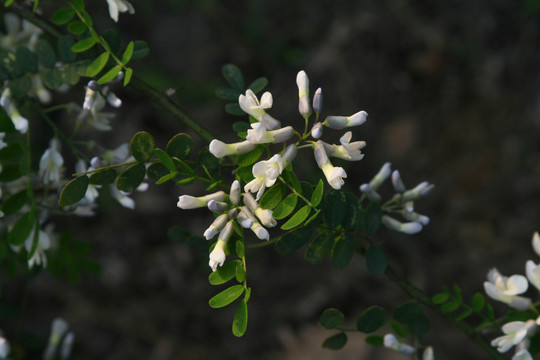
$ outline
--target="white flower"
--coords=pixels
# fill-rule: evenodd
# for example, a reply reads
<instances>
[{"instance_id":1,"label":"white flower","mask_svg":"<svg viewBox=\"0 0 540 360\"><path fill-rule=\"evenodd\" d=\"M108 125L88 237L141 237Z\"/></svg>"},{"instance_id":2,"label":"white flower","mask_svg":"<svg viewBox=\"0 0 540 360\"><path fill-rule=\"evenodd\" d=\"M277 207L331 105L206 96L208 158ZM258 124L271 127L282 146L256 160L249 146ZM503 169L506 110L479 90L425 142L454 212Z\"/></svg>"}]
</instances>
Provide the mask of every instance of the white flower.
<instances>
[{"instance_id":1,"label":"white flower","mask_svg":"<svg viewBox=\"0 0 540 360\"><path fill-rule=\"evenodd\" d=\"M418 222L425 226L426 225L428 225L430 221L429 217L420 214L416 212L414 212L413 203L414 202L408 202L404 204L404 207L401 212L402 215L406 220Z\"/></svg>"},{"instance_id":2,"label":"white flower","mask_svg":"<svg viewBox=\"0 0 540 360\"><path fill-rule=\"evenodd\" d=\"M128 1L124 0L107 0L107 1L109 8L109 13L111 18L116 22L118 22L119 11L120 12L129 12L129 13L134 15L135 11L133 7Z\"/></svg>"},{"instance_id":3,"label":"white flower","mask_svg":"<svg viewBox=\"0 0 540 360\"><path fill-rule=\"evenodd\" d=\"M23 134L27 133L28 127L28 120L22 116L17 108L13 102L13 101L9 87L6 87L2 93L0 100L0 106L4 107L5 110L8 116L11 120L16 130Z\"/></svg>"},{"instance_id":4,"label":"white flower","mask_svg":"<svg viewBox=\"0 0 540 360\"><path fill-rule=\"evenodd\" d=\"M403 223L387 215L383 215L382 220L382 224L388 228L400 232L407 234L413 234L417 233L421 231L423 227L421 223L416 221L409 222Z\"/></svg>"},{"instance_id":5,"label":"white flower","mask_svg":"<svg viewBox=\"0 0 540 360\"><path fill-rule=\"evenodd\" d=\"M323 127L321 122L316 122L318 123L315 123L311 130L311 136L315 139L319 139L323 134Z\"/></svg>"},{"instance_id":6,"label":"white flower","mask_svg":"<svg viewBox=\"0 0 540 360\"><path fill-rule=\"evenodd\" d=\"M203 236L208 240L212 239L217 233L221 231L227 222L229 218L227 214L223 214L219 216L218 216L204 233Z\"/></svg>"},{"instance_id":7,"label":"white flower","mask_svg":"<svg viewBox=\"0 0 540 360\"><path fill-rule=\"evenodd\" d=\"M216 271L218 266L222 266L224 262L226 257L226 252L225 254L227 243L233 232L233 220L230 220L224 227L219 234L217 243L212 251L209 256L209 265L212 269L212 271Z\"/></svg>"},{"instance_id":8,"label":"white flower","mask_svg":"<svg viewBox=\"0 0 540 360\"><path fill-rule=\"evenodd\" d=\"M532 244L534 250L540 257L540 235L536 231L533 235Z\"/></svg>"},{"instance_id":9,"label":"white flower","mask_svg":"<svg viewBox=\"0 0 540 360\"><path fill-rule=\"evenodd\" d=\"M512 358L511 360L534 360L532 356L527 349L521 349L517 351L516 352Z\"/></svg>"},{"instance_id":10,"label":"white flower","mask_svg":"<svg viewBox=\"0 0 540 360\"><path fill-rule=\"evenodd\" d=\"M433 190L434 186L434 185L430 184L427 182L422 182L415 187L415 188L405 191L402 196L401 199L402 202L412 201L417 200L428 195Z\"/></svg>"},{"instance_id":11,"label":"white flower","mask_svg":"<svg viewBox=\"0 0 540 360\"><path fill-rule=\"evenodd\" d=\"M206 207L211 200L222 201L225 199L226 194L222 191L218 191L218 192L210 194L200 197L195 197L188 195L184 195L180 196L178 201L177 206L182 209L191 209L203 207Z\"/></svg>"},{"instance_id":12,"label":"white flower","mask_svg":"<svg viewBox=\"0 0 540 360\"><path fill-rule=\"evenodd\" d=\"M535 330L536 326L535 322L532 320L528 320L527 322L517 321L510 322L503 325L502 330L505 335L497 338L492 341L491 345L498 348L497 350L501 353L508 351L512 346L516 345L522 341L526 336L531 334Z\"/></svg>"},{"instance_id":13,"label":"white flower","mask_svg":"<svg viewBox=\"0 0 540 360\"><path fill-rule=\"evenodd\" d=\"M396 192L401 193L405 192L406 190L406 188L401 178L400 174L398 170L394 170L392 173L392 183L394 188Z\"/></svg>"},{"instance_id":14,"label":"white flower","mask_svg":"<svg viewBox=\"0 0 540 360\"><path fill-rule=\"evenodd\" d=\"M215 200L210 200L207 204L208 209L213 212L216 213L221 213L225 211L228 207L228 204L224 202Z\"/></svg>"},{"instance_id":15,"label":"white flower","mask_svg":"<svg viewBox=\"0 0 540 360\"><path fill-rule=\"evenodd\" d=\"M7 145L8 144L3 141L4 139L6 134L4 133L6 132L0 132L0 150L6 147ZM0 170L1 172L1 168Z\"/></svg>"},{"instance_id":16,"label":"white flower","mask_svg":"<svg viewBox=\"0 0 540 360\"><path fill-rule=\"evenodd\" d=\"M40 176L41 176L44 184L57 184L60 180L60 171L64 161L60 153L59 154L60 147L60 143L57 138L52 138L50 141L49 147L43 154L40 160L39 165Z\"/></svg>"},{"instance_id":17,"label":"white flower","mask_svg":"<svg viewBox=\"0 0 540 360\"><path fill-rule=\"evenodd\" d=\"M272 130L277 128L280 126L280 122L272 117L266 113L265 109L271 108L273 103L272 96L270 92L265 92L262 96L260 102L252 90L248 89L245 95L241 94L238 99L239 105L243 111L252 116L260 122L263 123L267 130Z\"/></svg>"},{"instance_id":18,"label":"white flower","mask_svg":"<svg viewBox=\"0 0 540 360\"><path fill-rule=\"evenodd\" d=\"M283 162L280 154L276 154L268 160L258 162L253 166L252 171L254 179L245 185L244 191L249 192L257 192L256 200L259 200L262 196L266 187L271 187L279 176L283 170Z\"/></svg>"},{"instance_id":19,"label":"white flower","mask_svg":"<svg viewBox=\"0 0 540 360\"><path fill-rule=\"evenodd\" d=\"M322 89L320 88L318 88L315 93L313 99L313 109L317 114L321 112L323 105L323 100Z\"/></svg>"},{"instance_id":20,"label":"white flower","mask_svg":"<svg viewBox=\"0 0 540 360\"><path fill-rule=\"evenodd\" d=\"M309 100L309 80L307 74L302 69L297 75L296 82L298 87L299 93L299 111L302 116L306 119L311 115L312 111L310 107Z\"/></svg>"},{"instance_id":21,"label":"white flower","mask_svg":"<svg viewBox=\"0 0 540 360\"><path fill-rule=\"evenodd\" d=\"M344 182L343 178L347 177L345 170L341 167L334 167L331 163L326 152L325 147L323 142L319 140L315 145L314 149L314 153L315 159L319 167L323 172L330 186L338 191L343 186Z\"/></svg>"},{"instance_id":22,"label":"white flower","mask_svg":"<svg viewBox=\"0 0 540 360\"><path fill-rule=\"evenodd\" d=\"M366 146L366 141L349 142L352 138L352 132L348 131L340 139L341 145L330 144L324 143L326 151L330 157L335 157L343 159L350 161L356 161L361 160L364 156L360 150Z\"/></svg>"},{"instance_id":23,"label":"white flower","mask_svg":"<svg viewBox=\"0 0 540 360\"><path fill-rule=\"evenodd\" d=\"M234 180L231 186L229 197L231 204L234 206L238 205L238 204L240 200L240 184L238 180Z\"/></svg>"},{"instance_id":24,"label":"white flower","mask_svg":"<svg viewBox=\"0 0 540 360\"><path fill-rule=\"evenodd\" d=\"M71 352L75 338L75 334L71 331L70 330L65 336L63 341L59 352L60 358L61 360L65 360L69 358L71 354Z\"/></svg>"},{"instance_id":25,"label":"white flower","mask_svg":"<svg viewBox=\"0 0 540 360\"><path fill-rule=\"evenodd\" d=\"M215 157L220 158L230 155L237 155L247 153L254 149L257 145L247 140L241 142L229 144L224 143L219 140L215 139L211 141L209 146L209 150Z\"/></svg>"},{"instance_id":26,"label":"white flower","mask_svg":"<svg viewBox=\"0 0 540 360\"><path fill-rule=\"evenodd\" d=\"M4 337L0 337L0 359L6 359L8 356L10 352L10 346L8 342Z\"/></svg>"},{"instance_id":27,"label":"white flower","mask_svg":"<svg viewBox=\"0 0 540 360\"><path fill-rule=\"evenodd\" d=\"M526 274L529 281L529 282L539 290L540 290L540 264L538 265L533 262L534 261L528 260L526 264Z\"/></svg>"},{"instance_id":28,"label":"white flower","mask_svg":"<svg viewBox=\"0 0 540 360\"><path fill-rule=\"evenodd\" d=\"M392 334L386 334L384 337L384 346L388 348L392 349L404 355L412 355L416 352L415 348L409 345L405 344L399 342L396 337Z\"/></svg>"},{"instance_id":29,"label":"white flower","mask_svg":"<svg viewBox=\"0 0 540 360\"><path fill-rule=\"evenodd\" d=\"M391 172L391 164L388 162L383 165L379 171L372 179L368 184L362 184L360 187L360 191L366 194L367 197L372 201L380 201L381 197L377 192L378 189L386 179L390 176Z\"/></svg>"},{"instance_id":30,"label":"white flower","mask_svg":"<svg viewBox=\"0 0 540 360\"><path fill-rule=\"evenodd\" d=\"M260 240L269 240L270 236L267 230L261 226L258 222L253 222L253 224L251 227L251 229Z\"/></svg>"},{"instance_id":31,"label":"white flower","mask_svg":"<svg viewBox=\"0 0 540 360\"><path fill-rule=\"evenodd\" d=\"M222 266L226 258L225 250L227 242L226 242L222 240L218 240L214 248L210 254L209 257L209 266L211 267L212 271L216 271L218 266Z\"/></svg>"},{"instance_id":32,"label":"white flower","mask_svg":"<svg viewBox=\"0 0 540 360\"><path fill-rule=\"evenodd\" d=\"M423 353L422 360L434 360L434 354L433 349L431 346L427 346Z\"/></svg>"},{"instance_id":33,"label":"white flower","mask_svg":"<svg viewBox=\"0 0 540 360\"><path fill-rule=\"evenodd\" d=\"M342 128L357 126L363 124L367 119L367 112L363 111L360 111L348 117L342 116L328 116L323 123L323 125L327 126L334 129L344 129Z\"/></svg>"},{"instance_id":34,"label":"white flower","mask_svg":"<svg viewBox=\"0 0 540 360\"><path fill-rule=\"evenodd\" d=\"M44 359L51 359L55 357L57 348L60 344L62 338L68 329L68 325L66 321L60 318L55 318L52 323L51 328L51 332L48 343L47 347L44 353Z\"/></svg>"},{"instance_id":35,"label":"white flower","mask_svg":"<svg viewBox=\"0 0 540 360\"><path fill-rule=\"evenodd\" d=\"M117 189L115 185L110 187L110 192L113 198L117 201L124 207L133 210L135 207L135 201L127 195L129 195L129 194L120 190Z\"/></svg>"},{"instance_id":36,"label":"white flower","mask_svg":"<svg viewBox=\"0 0 540 360\"><path fill-rule=\"evenodd\" d=\"M51 240L48 233L38 228L37 241L34 252L31 258L27 261L29 269L35 266L39 266L42 265L45 269L47 266L47 258L45 252L47 250L51 247ZM25 241L24 246L27 252L30 253L34 248L34 239L36 235L36 227L31 232L29 236Z\"/></svg>"},{"instance_id":37,"label":"white flower","mask_svg":"<svg viewBox=\"0 0 540 360\"><path fill-rule=\"evenodd\" d=\"M484 288L487 295L495 300L508 304L512 307L521 310L525 310L530 305L531 301L530 299L516 295L526 292L528 287L527 279L521 275L513 275L509 277L503 276L499 273L497 269L493 268L488 273L488 281L484 282Z\"/></svg>"},{"instance_id":38,"label":"white flower","mask_svg":"<svg viewBox=\"0 0 540 360\"><path fill-rule=\"evenodd\" d=\"M256 144L271 143L279 143L284 142L288 140L292 137L294 129L290 126L283 128L271 131L267 131L265 125L261 123L253 123L251 125L252 129L248 130L246 138L249 142Z\"/></svg>"},{"instance_id":39,"label":"white flower","mask_svg":"<svg viewBox=\"0 0 540 360\"><path fill-rule=\"evenodd\" d=\"M260 220L262 224L268 227L274 227L277 225L277 221L273 218L273 211L269 209L263 209L259 207L254 210L255 217L256 216Z\"/></svg>"},{"instance_id":40,"label":"white flower","mask_svg":"<svg viewBox=\"0 0 540 360\"><path fill-rule=\"evenodd\" d=\"M46 104L50 102L51 100L51 94L44 86L42 81L42 77L39 75L35 75L33 76L32 77L32 91L38 98L41 103Z\"/></svg>"}]
</instances>

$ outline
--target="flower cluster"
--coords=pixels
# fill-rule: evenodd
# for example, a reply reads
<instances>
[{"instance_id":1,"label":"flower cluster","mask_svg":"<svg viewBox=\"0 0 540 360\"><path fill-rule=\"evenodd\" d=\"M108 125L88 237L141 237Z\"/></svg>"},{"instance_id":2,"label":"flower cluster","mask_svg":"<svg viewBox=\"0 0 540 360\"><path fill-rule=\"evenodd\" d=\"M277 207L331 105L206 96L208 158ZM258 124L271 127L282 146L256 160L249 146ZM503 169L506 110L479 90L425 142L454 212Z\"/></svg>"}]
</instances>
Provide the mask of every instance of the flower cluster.
<instances>
[{"instance_id":1,"label":"flower cluster","mask_svg":"<svg viewBox=\"0 0 540 360\"><path fill-rule=\"evenodd\" d=\"M413 202L429 195L434 187L434 185L427 182L422 182L411 189L407 189L402 180L398 170L391 171L391 163L385 163L371 181L360 186L360 190L370 201L380 202L382 198L378 191L381 185L390 177L396 194L388 201L382 205L382 209L387 213L391 213L400 214L407 222L402 222L387 214L383 215L382 222L389 229L408 234L414 234L420 232L430 221L429 217L415 212Z\"/></svg>"},{"instance_id":2,"label":"flower cluster","mask_svg":"<svg viewBox=\"0 0 540 360\"><path fill-rule=\"evenodd\" d=\"M320 113L322 109L323 99L321 87L316 90L311 106L309 100L309 80L307 74L301 70L297 75L296 81L299 92L299 113L305 119L307 131L310 118L314 111L316 115L315 123L311 126L311 131L302 135L290 126L281 127L281 122L270 115L265 111L273 106L273 100L271 92L265 92L260 99L249 89L245 93L240 95L238 101L242 110L251 116L254 121L251 126L244 141L228 144L216 139L210 143L209 150L214 156L221 158L225 156L245 154L253 150L257 144L270 144L285 143L296 134L299 138L294 148L288 147L282 153L276 154L268 160L262 161L253 166L253 175L256 179L245 185L245 191L257 192L257 201L263 195L265 188L272 186L285 167L295 158L297 147L304 144L313 149L316 163L323 172L330 186L338 191L342 186L347 175L343 167L334 167L330 160L331 156L351 161L357 161L362 159L364 155L359 151L367 144L363 141L352 142L352 132L348 131L340 139L340 145L326 143L320 139L323 133L323 126L335 129L342 129L363 124L367 118L367 113L362 110L351 116L328 116L323 122L319 121ZM309 135L314 139L306 142Z\"/></svg>"},{"instance_id":3,"label":"flower cluster","mask_svg":"<svg viewBox=\"0 0 540 360\"><path fill-rule=\"evenodd\" d=\"M216 215L215 219L204 233L204 237L209 241L218 235L218 239L212 251L209 256L209 265L215 272L218 266L222 266L228 253L227 244L234 231L234 224L237 223L242 227L251 230L260 240L269 240L270 236L265 227L272 227L276 226L277 222L272 216L272 210L261 208L258 203L249 192L245 193L241 193L240 182L236 180L232 183L228 196L225 192L221 191L199 197L195 197L188 195L180 195L177 206L182 209L192 209L206 207Z\"/></svg>"},{"instance_id":4,"label":"flower cluster","mask_svg":"<svg viewBox=\"0 0 540 360\"><path fill-rule=\"evenodd\" d=\"M536 289L540 291L540 265L531 260L528 260L525 267L526 277L522 275L513 275L509 277L501 275L495 267L488 272L488 281L484 282L484 288L487 295L493 299L507 304L511 307L519 310L534 309L531 299L520 295L525 293L529 287L529 283L533 285ZM506 352L515 346L515 353L511 360L531 360L533 359L528 350L530 343L529 339L536 331L538 326L540 326L540 316L534 319L535 315L531 315L531 319L524 321L512 321L507 323L502 326L502 330L505 335L498 337L491 342L492 346L497 347L497 350L502 353ZM532 245L535 252L540 256L540 235L535 231L532 241Z\"/></svg>"}]
</instances>

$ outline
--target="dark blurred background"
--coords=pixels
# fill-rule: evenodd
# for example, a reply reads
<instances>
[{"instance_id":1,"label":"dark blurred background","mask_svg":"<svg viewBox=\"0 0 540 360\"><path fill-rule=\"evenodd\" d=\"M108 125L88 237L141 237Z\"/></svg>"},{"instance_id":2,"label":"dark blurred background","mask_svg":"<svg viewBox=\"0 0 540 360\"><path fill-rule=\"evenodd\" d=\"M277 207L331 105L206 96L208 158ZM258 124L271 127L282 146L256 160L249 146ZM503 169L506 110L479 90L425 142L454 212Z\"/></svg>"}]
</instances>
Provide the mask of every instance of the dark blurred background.
<instances>
[{"instance_id":1,"label":"dark blurred background","mask_svg":"<svg viewBox=\"0 0 540 360\"><path fill-rule=\"evenodd\" d=\"M402 274L431 295L441 291L444 285L459 284L468 300L478 291L482 292L487 270L496 265L504 275L523 273L526 259L538 259L530 245L532 233L538 229L540 186L540 50L540 0L418 1L385 0L349 1L164 1L133 1L136 15L121 14L118 26L124 42L141 38L150 44L151 54L135 64L135 73L162 91L175 87L174 101L224 141L235 141L231 125L239 119L224 112L224 102L215 96L215 88L226 85L219 70L224 63L234 63L243 70L247 82L266 75L275 103L270 113L285 124L298 124L296 73L303 68L309 75L311 92L322 86L325 103L324 114L349 115L362 109L369 113L368 123L353 129L354 139L368 141L363 161L347 164L346 190L356 192L387 160L399 170L408 187L426 179L437 186L431 195L417 204L417 210L433 220L418 236L407 236L384 230L379 234L389 257ZM100 274L86 276L74 286L43 272L29 282L24 328L46 338L53 316L65 317L77 335L73 359L158 360L183 359L400 359L393 351L365 345L361 334L350 334L347 346L338 352L321 349L322 340L333 333L318 325L318 317L327 306L342 309L353 328L355 319L368 306L379 304L390 312L408 297L385 278L368 276L363 259L355 257L347 269L332 269L328 261L314 267L303 260L303 250L283 258L267 247L248 253L248 280L253 289L247 334L240 340L230 334L234 308L211 310L206 301L220 290L208 284L207 254L167 238L167 228L179 225L201 234L211 221L208 212L179 210L176 205L179 194L201 194L204 190L196 186L184 188L163 185L135 195L136 211L129 211L107 200L94 219L56 219L59 229L66 227L92 244L91 256L101 265ZM113 133L83 133L111 148L128 141L137 130L151 131L162 148L173 134L184 131L195 138L197 151L205 145L191 130L131 89L117 89L125 105L117 111ZM436 359L488 358L479 347L428 309L433 328L425 339L425 345L434 345ZM114 27L104 0L89 3L98 30ZM44 15L49 16L59 2L43 3ZM77 87L72 99L82 104L83 90ZM496 314L503 315L508 307L494 303ZM311 163L311 153L299 154ZM529 295L538 300L539 293L531 290Z\"/></svg>"}]
</instances>

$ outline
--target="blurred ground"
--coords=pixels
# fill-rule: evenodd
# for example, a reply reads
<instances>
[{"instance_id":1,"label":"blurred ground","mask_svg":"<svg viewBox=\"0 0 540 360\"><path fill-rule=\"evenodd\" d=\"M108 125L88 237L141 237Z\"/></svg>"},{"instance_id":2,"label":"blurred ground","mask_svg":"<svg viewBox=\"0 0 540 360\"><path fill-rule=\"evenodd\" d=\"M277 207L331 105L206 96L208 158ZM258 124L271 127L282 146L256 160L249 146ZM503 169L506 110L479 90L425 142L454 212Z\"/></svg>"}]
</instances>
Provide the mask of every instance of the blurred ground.
<instances>
[{"instance_id":1,"label":"blurred ground","mask_svg":"<svg viewBox=\"0 0 540 360\"><path fill-rule=\"evenodd\" d=\"M540 0L504 1L403 1L399 0L337 1L134 1L135 16L120 15L119 26L124 39L145 39L151 46L151 55L137 65L134 71L161 89L177 88L175 99L191 116L228 142L234 139L230 126L238 119L223 112L223 102L214 96L215 87L224 85L219 67L232 61L242 69L248 81L266 75L275 102L271 114L285 123L299 121L295 75L302 68L309 74L312 92L319 86L323 87L326 114L348 115L362 109L369 113L368 123L354 129L354 138L368 141L365 159L349 166L345 190L356 191L386 160L400 170L407 186L426 180L437 185L431 196L419 204L419 210L433 219L421 234L409 237L384 231L385 247L398 268L420 287L434 295L445 285L460 284L467 299L481 289L488 269L496 265L503 274L524 273L525 260L536 258L530 247L531 234L538 229L540 189L540 48ZM355 317L368 306L378 304L390 310L407 297L388 280L369 277L360 257L344 270L334 270L327 263L314 267L302 261L303 253L279 258L271 248L255 251L248 256L249 281L253 287L248 332L243 339L234 339L230 329L234 309L211 310L206 301L217 291L207 283L206 254L168 240L166 232L170 226L181 225L201 234L209 220L204 212L189 215L175 206L178 196L192 189L152 186L148 192L135 195L137 210L133 212L110 205L94 219L58 220L93 245L93 255L103 268L99 276L89 276L74 287L45 273L28 283L28 314L24 326L46 337L51 318L62 315L76 332L75 359L154 360L191 359L388 359L400 357L384 349L363 346L363 335L351 334L348 345L338 353L319 348L323 339L332 334L317 324L319 314L328 306L343 310L353 325ZM174 133L191 131L132 90L117 90L125 105L118 111L114 133L102 135L102 141L112 147L129 140L136 131L149 130L162 146ZM434 346L437 359L487 358L477 346L429 311L433 329L425 342ZM110 27L105 1L93 2L98 28ZM495 303L497 314L507 309Z\"/></svg>"}]
</instances>

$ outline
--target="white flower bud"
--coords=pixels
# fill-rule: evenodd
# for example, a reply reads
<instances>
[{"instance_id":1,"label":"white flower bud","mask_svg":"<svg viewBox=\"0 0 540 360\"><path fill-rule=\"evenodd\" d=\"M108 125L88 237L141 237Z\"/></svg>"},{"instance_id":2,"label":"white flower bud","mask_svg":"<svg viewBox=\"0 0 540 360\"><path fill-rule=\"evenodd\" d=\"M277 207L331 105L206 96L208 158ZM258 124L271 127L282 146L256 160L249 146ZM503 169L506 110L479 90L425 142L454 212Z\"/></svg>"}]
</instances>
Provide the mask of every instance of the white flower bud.
<instances>
[{"instance_id":1,"label":"white flower bud","mask_svg":"<svg viewBox=\"0 0 540 360\"><path fill-rule=\"evenodd\" d=\"M412 189L404 192L402 197L402 201L406 202L407 201L411 201L417 200L428 195L430 193L434 186L425 181L426 182L422 182Z\"/></svg>"},{"instance_id":2,"label":"white flower bud","mask_svg":"<svg viewBox=\"0 0 540 360\"><path fill-rule=\"evenodd\" d=\"M113 92L109 92L107 95L107 102L112 106L116 108L117 108L121 107L122 103L122 100L117 97Z\"/></svg>"},{"instance_id":3,"label":"white flower bud","mask_svg":"<svg viewBox=\"0 0 540 360\"><path fill-rule=\"evenodd\" d=\"M415 222L402 223L395 219L387 215L383 215L382 220L382 224L388 228L400 232L407 234L413 234L417 233L421 231L423 227L420 222Z\"/></svg>"},{"instance_id":4,"label":"white flower bud","mask_svg":"<svg viewBox=\"0 0 540 360\"><path fill-rule=\"evenodd\" d=\"M321 122L316 122L318 123L315 123L311 130L311 136L315 139L319 139L323 134L323 127Z\"/></svg>"},{"instance_id":5,"label":"white flower bud","mask_svg":"<svg viewBox=\"0 0 540 360\"><path fill-rule=\"evenodd\" d=\"M188 195L184 195L180 196L177 205L179 208L186 209L191 209L203 207L207 206L208 202L212 200L221 201L225 199L226 194L222 191L218 191L218 192L204 196L200 197L195 197Z\"/></svg>"},{"instance_id":6,"label":"white flower bud","mask_svg":"<svg viewBox=\"0 0 540 360\"><path fill-rule=\"evenodd\" d=\"M10 352L10 346L8 342L4 337L0 337L0 359L6 359L8 356Z\"/></svg>"},{"instance_id":7,"label":"white flower bud","mask_svg":"<svg viewBox=\"0 0 540 360\"><path fill-rule=\"evenodd\" d=\"M369 183L369 188L372 190L376 191L389 176L390 176L391 172L391 163L388 162L384 164L383 165L379 171L372 179Z\"/></svg>"},{"instance_id":8,"label":"white flower bud","mask_svg":"<svg viewBox=\"0 0 540 360\"><path fill-rule=\"evenodd\" d=\"M309 101L309 80L307 74L302 69L297 75L296 81L299 91L299 111L302 116L307 120L312 112Z\"/></svg>"},{"instance_id":9,"label":"white flower bud","mask_svg":"<svg viewBox=\"0 0 540 360\"><path fill-rule=\"evenodd\" d=\"M260 225L260 224L256 222L255 221L251 227L251 229L260 240L269 240L270 236L267 230Z\"/></svg>"},{"instance_id":10,"label":"white flower bud","mask_svg":"<svg viewBox=\"0 0 540 360\"><path fill-rule=\"evenodd\" d=\"M215 219L208 229L204 232L203 236L208 240L212 239L217 233L221 231L227 222L228 220L228 215L226 214L222 214Z\"/></svg>"},{"instance_id":11,"label":"white flower bud","mask_svg":"<svg viewBox=\"0 0 540 360\"><path fill-rule=\"evenodd\" d=\"M315 93L313 99L313 109L316 113L320 113L322 110L323 104L323 100L322 89L320 88L318 88Z\"/></svg>"},{"instance_id":12,"label":"white flower bud","mask_svg":"<svg viewBox=\"0 0 540 360\"><path fill-rule=\"evenodd\" d=\"M360 111L348 117L342 116L328 116L322 124L331 128L340 130L347 127L351 127L360 125L364 123L367 119L367 112L363 111Z\"/></svg>"},{"instance_id":13,"label":"white flower bud","mask_svg":"<svg viewBox=\"0 0 540 360\"><path fill-rule=\"evenodd\" d=\"M213 212L216 213L223 213L228 208L228 204L224 202L214 200L210 200L207 204L208 209Z\"/></svg>"},{"instance_id":14,"label":"white flower bud","mask_svg":"<svg viewBox=\"0 0 540 360\"><path fill-rule=\"evenodd\" d=\"M68 325L66 321L60 318L55 318L52 323L51 328L51 333L49 339L48 344L44 353L44 359L53 358L55 355L58 347L62 338L68 329Z\"/></svg>"},{"instance_id":15,"label":"white flower bud","mask_svg":"<svg viewBox=\"0 0 540 360\"><path fill-rule=\"evenodd\" d=\"M335 189L338 190L343 186L344 182L343 178L348 177L344 169L340 167L334 167L331 163L327 155L323 142L319 140L315 145L314 152L315 159L319 167L323 172L330 186Z\"/></svg>"},{"instance_id":16,"label":"white flower bud","mask_svg":"<svg viewBox=\"0 0 540 360\"><path fill-rule=\"evenodd\" d=\"M430 346L429 346L424 350L422 360L434 360L434 355L433 348Z\"/></svg>"},{"instance_id":17,"label":"white flower bud","mask_svg":"<svg viewBox=\"0 0 540 360\"><path fill-rule=\"evenodd\" d=\"M230 196L229 197L232 205L234 205L234 206L238 204L240 199L240 184L238 180L234 180L231 186L230 192Z\"/></svg>"},{"instance_id":18,"label":"white flower bud","mask_svg":"<svg viewBox=\"0 0 540 360\"><path fill-rule=\"evenodd\" d=\"M400 176L400 174L398 170L394 170L392 174L392 183L394 188L396 192L401 193L403 193L406 189L404 184Z\"/></svg>"},{"instance_id":19,"label":"white flower bud","mask_svg":"<svg viewBox=\"0 0 540 360\"><path fill-rule=\"evenodd\" d=\"M69 358L71 354L72 349L75 338L75 334L74 333L70 331L65 336L61 346L59 354L61 360L65 360Z\"/></svg>"},{"instance_id":20,"label":"white flower bud","mask_svg":"<svg viewBox=\"0 0 540 360\"><path fill-rule=\"evenodd\" d=\"M251 227L253 224L253 222L246 212L246 211L250 211L244 206L238 215L237 220L240 225L244 228L251 228Z\"/></svg>"},{"instance_id":21,"label":"white flower bud","mask_svg":"<svg viewBox=\"0 0 540 360\"><path fill-rule=\"evenodd\" d=\"M297 154L297 147L295 144L292 144L288 145L283 154L281 158L282 160L282 168L286 168L288 165L292 163Z\"/></svg>"},{"instance_id":22,"label":"white flower bud","mask_svg":"<svg viewBox=\"0 0 540 360\"><path fill-rule=\"evenodd\" d=\"M533 235L532 244L534 250L540 257L540 235L536 231Z\"/></svg>"}]
</instances>

